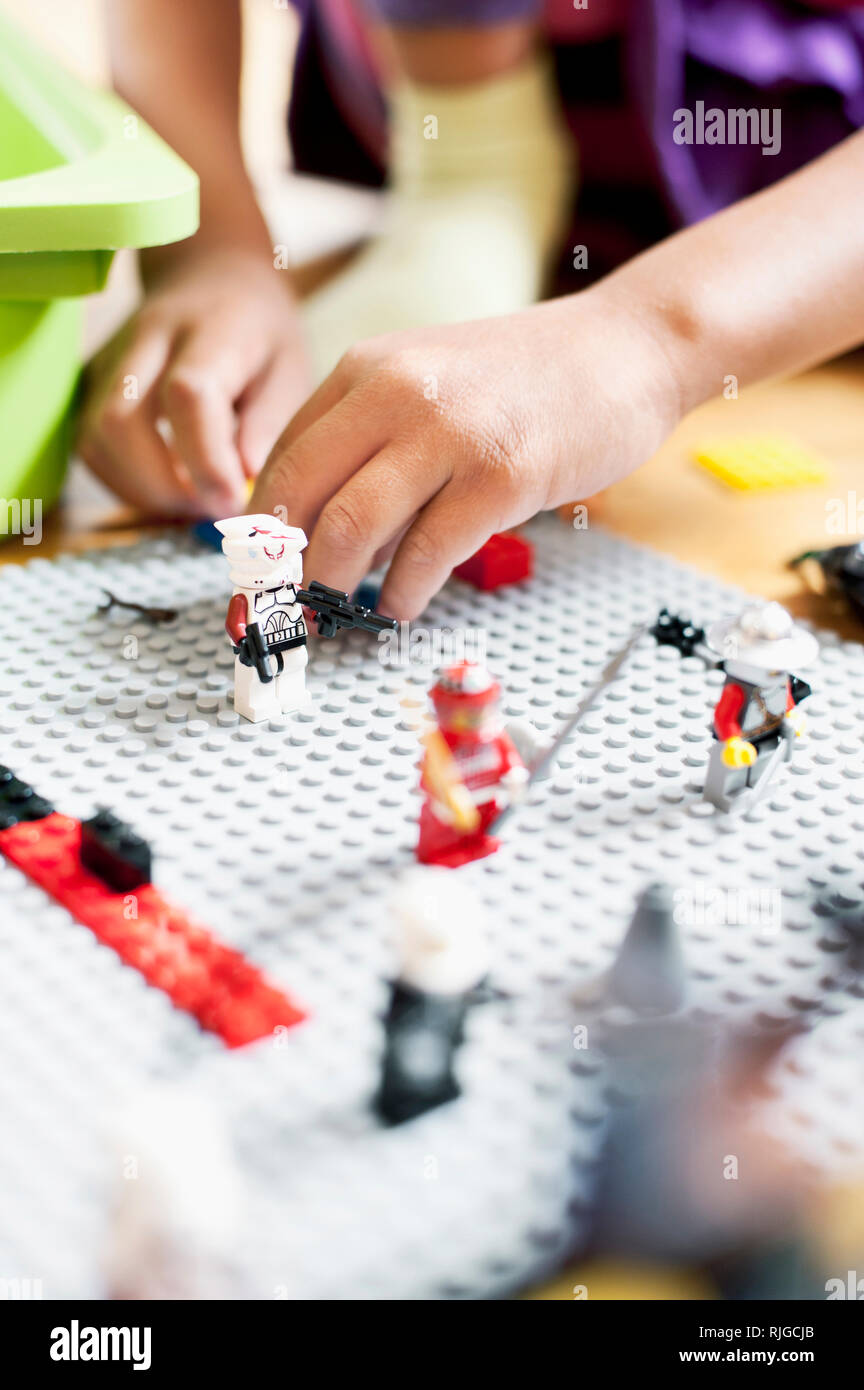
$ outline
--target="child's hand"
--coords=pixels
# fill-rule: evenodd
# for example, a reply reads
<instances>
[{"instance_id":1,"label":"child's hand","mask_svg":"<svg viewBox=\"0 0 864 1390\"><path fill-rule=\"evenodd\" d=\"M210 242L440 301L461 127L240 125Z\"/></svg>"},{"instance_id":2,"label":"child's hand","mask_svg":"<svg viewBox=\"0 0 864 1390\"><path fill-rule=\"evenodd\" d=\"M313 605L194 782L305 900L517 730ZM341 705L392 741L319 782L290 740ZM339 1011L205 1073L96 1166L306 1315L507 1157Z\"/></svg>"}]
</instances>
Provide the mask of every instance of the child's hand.
<instances>
[{"instance_id":1,"label":"child's hand","mask_svg":"<svg viewBox=\"0 0 864 1390\"><path fill-rule=\"evenodd\" d=\"M313 532L304 567L306 575L350 591L376 558L396 550L379 603L399 618L416 616L455 566L495 532L545 508L587 495L645 462L685 412L724 389L731 376L738 389L772 375L787 374L861 343L864 336L864 220L862 216L863 130L796 174L666 240L587 291L506 317L373 339L352 350L290 423L269 459L251 502L257 512L285 506L285 519ZM813 209L819 210L819 236L813 233Z\"/></svg>"},{"instance_id":2,"label":"child's hand","mask_svg":"<svg viewBox=\"0 0 864 1390\"><path fill-rule=\"evenodd\" d=\"M380 600L382 610L403 619L417 616L450 573L495 532L518 523L541 510L589 494L635 468L652 454L678 419L680 400L675 371L653 314L626 308L626 300L599 287L568 300L554 301L507 317L378 337L353 348L288 425L259 478L249 508L261 512L284 506L284 520L307 530L311 537L304 563L304 574L350 592L374 564L393 555Z\"/></svg>"},{"instance_id":3,"label":"child's hand","mask_svg":"<svg viewBox=\"0 0 864 1390\"><path fill-rule=\"evenodd\" d=\"M83 458L112 490L144 511L221 517L244 510L247 478L256 475L285 420L309 392L295 304L286 280L261 254L225 249L193 260L182 260L156 284L139 312L93 361L79 447Z\"/></svg>"}]
</instances>

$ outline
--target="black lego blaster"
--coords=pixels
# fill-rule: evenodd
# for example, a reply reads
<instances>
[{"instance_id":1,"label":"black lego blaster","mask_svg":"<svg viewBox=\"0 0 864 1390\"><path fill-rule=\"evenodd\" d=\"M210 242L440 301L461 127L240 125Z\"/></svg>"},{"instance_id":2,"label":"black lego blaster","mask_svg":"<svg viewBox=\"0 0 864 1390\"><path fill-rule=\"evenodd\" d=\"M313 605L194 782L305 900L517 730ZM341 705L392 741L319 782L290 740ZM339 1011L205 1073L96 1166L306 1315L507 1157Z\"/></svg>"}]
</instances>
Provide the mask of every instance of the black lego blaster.
<instances>
[{"instance_id":1,"label":"black lego blaster","mask_svg":"<svg viewBox=\"0 0 864 1390\"><path fill-rule=\"evenodd\" d=\"M386 617L362 605L350 602L348 594L329 587L318 581L311 581L307 589L297 589L296 600L315 614L318 634L323 638L332 638L339 629L355 628L377 634L387 630L396 630L399 622L394 618Z\"/></svg>"},{"instance_id":2,"label":"black lego blaster","mask_svg":"<svg viewBox=\"0 0 864 1390\"><path fill-rule=\"evenodd\" d=\"M245 635L238 646L234 646L234 651L243 665L254 666L262 683L269 683L274 677L276 673L273 658L269 651L269 647L257 621L247 625Z\"/></svg>"}]
</instances>

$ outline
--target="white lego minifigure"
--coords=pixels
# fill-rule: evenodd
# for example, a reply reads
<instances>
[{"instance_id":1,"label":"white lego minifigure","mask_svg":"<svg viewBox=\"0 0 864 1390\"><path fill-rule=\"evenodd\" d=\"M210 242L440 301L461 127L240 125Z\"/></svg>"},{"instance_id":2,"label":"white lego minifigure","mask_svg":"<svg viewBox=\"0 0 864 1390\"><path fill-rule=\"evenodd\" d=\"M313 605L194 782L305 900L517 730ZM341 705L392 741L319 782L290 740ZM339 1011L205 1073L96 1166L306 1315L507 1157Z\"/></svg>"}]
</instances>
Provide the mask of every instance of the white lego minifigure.
<instances>
[{"instance_id":1,"label":"white lego minifigure","mask_svg":"<svg viewBox=\"0 0 864 1390\"><path fill-rule=\"evenodd\" d=\"M454 1071L455 1057L463 1040L465 1019L471 1004L475 1002L489 965L488 926L484 909L462 876L452 876L446 868L411 869L403 878L390 904L398 930L398 970L390 986L390 999L385 1021L386 1038L381 1081L374 1105L386 1124L399 1125L455 1098L461 1093Z\"/></svg>"},{"instance_id":2,"label":"white lego minifigure","mask_svg":"<svg viewBox=\"0 0 864 1390\"><path fill-rule=\"evenodd\" d=\"M396 619L384 616L360 604L350 603L348 594L315 581L303 589L301 553L308 541L301 528L288 526L269 514L254 514L225 519L214 523L223 536L222 548L230 564L230 577L235 585L224 624L236 655L234 709L248 720L258 722L296 711L309 703L304 680L307 661L307 629L303 608L309 608L315 616L318 634L327 639L338 631L355 628L376 634L399 627Z\"/></svg>"},{"instance_id":3,"label":"white lego minifigure","mask_svg":"<svg viewBox=\"0 0 864 1390\"><path fill-rule=\"evenodd\" d=\"M230 518L214 523L224 538L221 546L230 563L230 577L234 585L226 619L226 629L236 652L234 700L235 711L254 723L295 711L309 702L304 681L307 662L307 627L297 592L302 582L301 552L308 542L301 528L287 526L271 515L257 514ZM258 633L264 642L254 642Z\"/></svg>"}]
</instances>

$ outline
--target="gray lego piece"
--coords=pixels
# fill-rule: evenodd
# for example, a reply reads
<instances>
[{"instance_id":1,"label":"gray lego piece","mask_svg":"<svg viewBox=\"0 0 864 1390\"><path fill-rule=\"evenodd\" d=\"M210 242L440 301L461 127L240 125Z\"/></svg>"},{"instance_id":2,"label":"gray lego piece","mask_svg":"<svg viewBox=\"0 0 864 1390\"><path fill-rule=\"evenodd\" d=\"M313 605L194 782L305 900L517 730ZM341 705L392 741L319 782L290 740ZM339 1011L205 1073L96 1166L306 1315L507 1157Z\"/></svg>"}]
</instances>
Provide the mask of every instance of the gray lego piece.
<instances>
[{"instance_id":1,"label":"gray lego piece","mask_svg":"<svg viewBox=\"0 0 864 1390\"><path fill-rule=\"evenodd\" d=\"M740 607L740 593L642 548L545 517L527 529L538 546L535 580L489 594L448 585L422 620L430 641L402 645L407 664L385 665L374 639L354 633L315 646L309 665L310 711L253 726L231 710L232 655L222 627L228 595L223 558L180 538L1 570L0 758L67 813L84 818L106 804L152 844L158 886L309 1006L310 1020L284 1036L230 1053L5 862L0 861L0 1277L41 1278L45 1297L102 1296L111 1211L122 1183L119 1108L155 1082L193 1094L226 1130L242 1198L226 1264L190 1259L179 1292L259 1297L382 1298L494 1297L546 1272L577 1244L585 1228L606 1112L595 1022L609 1019L576 1003L579 987L610 967L641 891L659 876L686 897L681 931L688 968L687 1005L701 1016L773 1027L830 1013L831 1048L815 1047L808 1157L830 1171L838 1142L864 1157L864 1136L848 1132L861 1092L860 1066L829 1071L842 1046L861 1058L862 999L844 974L845 937L812 908L817 896L853 914L864 906L864 647L822 633L807 733L750 820L726 817L701 801L712 713L722 675L647 638L560 755L555 771L508 821L499 854L460 870L496 924L491 981L510 997L473 1009L459 1060L462 1099L396 1131L379 1129L367 1106L377 1084L391 940L386 904L398 873L414 861L418 740L410 703L424 700L434 669L421 663L441 629L479 633L504 692L503 711L551 738L613 652L665 604L704 623ZM705 906L733 890L782 895L780 915L718 921ZM103 590L179 610L177 621L152 627L122 609L94 618ZM782 1073L782 1095L794 1111L798 1080L794 1067Z\"/></svg>"},{"instance_id":2,"label":"gray lego piece","mask_svg":"<svg viewBox=\"0 0 864 1390\"><path fill-rule=\"evenodd\" d=\"M664 1013L676 1011L684 1001L686 972L677 926L674 919L675 908L673 895L667 884L657 883L648 886L639 898L634 916L609 975L611 997L637 1011Z\"/></svg>"},{"instance_id":3,"label":"gray lego piece","mask_svg":"<svg viewBox=\"0 0 864 1390\"><path fill-rule=\"evenodd\" d=\"M757 749L757 760L752 766L731 770L723 764L723 742L715 740L710 752L704 787L704 798L724 813L739 810L749 811L768 790L768 785L794 756L795 733L785 729L776 744L767 749Z\"/></svg>"}]
</instances>

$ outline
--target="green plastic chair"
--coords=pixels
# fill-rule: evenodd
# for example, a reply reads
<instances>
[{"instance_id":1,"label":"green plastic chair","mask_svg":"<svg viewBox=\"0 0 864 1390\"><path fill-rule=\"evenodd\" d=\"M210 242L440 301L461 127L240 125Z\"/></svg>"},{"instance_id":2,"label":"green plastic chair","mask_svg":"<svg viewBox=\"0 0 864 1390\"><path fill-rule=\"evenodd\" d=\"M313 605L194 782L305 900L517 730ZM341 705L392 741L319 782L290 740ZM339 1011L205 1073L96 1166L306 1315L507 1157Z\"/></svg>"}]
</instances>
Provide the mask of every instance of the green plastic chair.
<instances>
[{"instance_id":1,"label":"green plastic chair","mask_svg":"<svg viewBox=\"0 0 864 1390\"><path fill-rule=\"evenodd\" d=\"M166 244L192 235L198 226L198 181L194 172L115 95L85 87L28 40L0 12L0 536L15 527L21 503L39 500L44 511L57 499L68 461L72 414L81 362L81 297L104 288L116 248Z\"/></svg>"}]
</instances>

